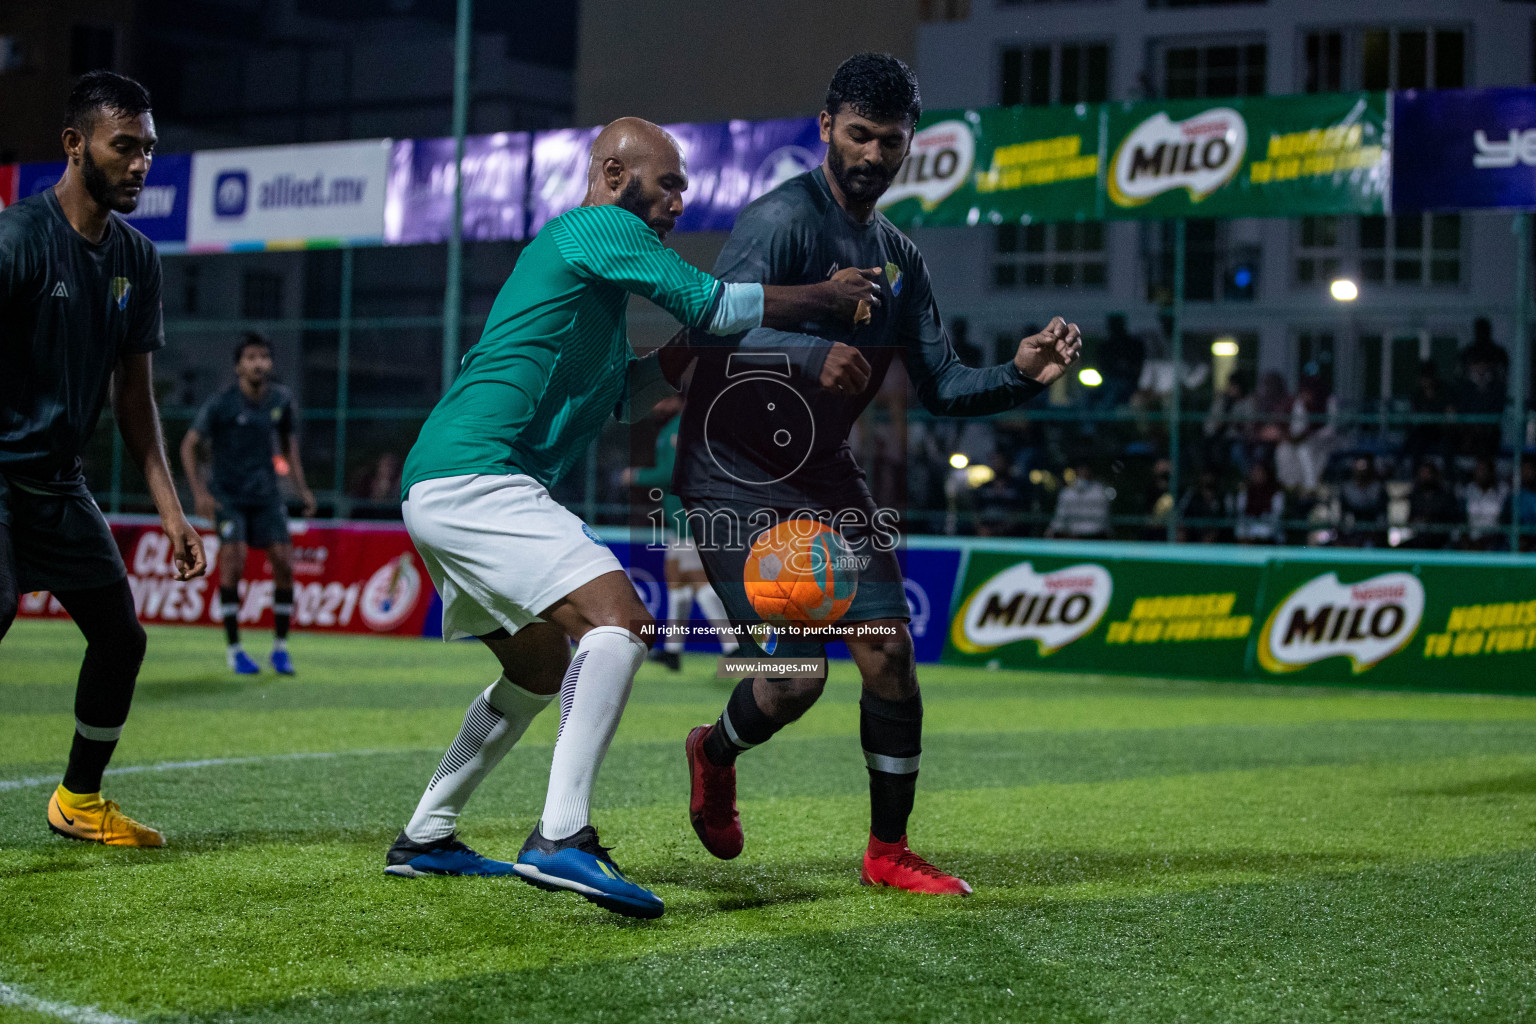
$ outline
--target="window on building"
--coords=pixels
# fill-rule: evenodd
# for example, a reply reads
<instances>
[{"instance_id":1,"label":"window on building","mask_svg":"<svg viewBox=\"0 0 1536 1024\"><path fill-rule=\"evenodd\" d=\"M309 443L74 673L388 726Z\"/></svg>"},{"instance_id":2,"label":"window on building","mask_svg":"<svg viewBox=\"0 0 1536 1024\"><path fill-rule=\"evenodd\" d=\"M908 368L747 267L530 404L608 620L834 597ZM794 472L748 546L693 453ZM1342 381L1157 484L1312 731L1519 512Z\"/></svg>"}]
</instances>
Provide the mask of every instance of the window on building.
<instances>
[{"instance_id":1,"label":"window on building","mask_svg":"<svg viewBox=\"0 0 1536 1024\"><path fill-rule=\"evenodd\" d=\"M999 101L1004 106L1067 104L1102 102L1108 99L1110 51L1108 43L1054 43L1028 47L1008 47L1001 52Z\"/></svg>"},{"instance_id":2,"label":"window on building","mask_svg":"<svg viewBox=\"0 0 1536 1024\"><path fill-rule=\"evenodd\" d=\"M70 66L72 75L81 75L96 69L110 69L114 66L116 34L112 27L76 24L71 31Z\"/></svg>"},{"instance_id":3,"label":"window on building","mask_svg":"<svg viewBox=\"0 0 1536 1024\"><path fill-rule=\"evenodd\" d=\"M1344 87L1344 33L1337 31L1307 33L1304 40L1305 77L1302 90L1308 93L1331 92L1341 91Z\"/></svg>"},{"instance_id":4,"label":"window on building","mask_svg":"<svg viewBox=\"0 0 1536 1024\"><path fill-rule=\"evenodd\" d=\"M282 316L282 276L272 271L251 269L244 272L242 285L242 316L251 319L276 319Z\"/></svg>"},{"instance_id":5,"label":"window on building","mask_svg":"<svg viewBox=\"0 0 1536 1024\"><path fill-rule=\"evenodd\" d=\"M1261 95L1266 92L1267 57L1265 43L1254 42L1198 45L1169 45L1163 51L1163 91L1166 98L1208 98Z\"/></svg>"},{"instance_id":6,"label":"window on building","mask_svg":"<svg viewBox=\"0 0 1536 1024\"><path fill-rule=\"evenodd\" d=\"M1301 218L1298 223L1295 257L1295 280L1298 285L1326 284L1338 278L1344 268L1345 248L1341 234L1346 219L1338 216L1314 216Z\"/></svg>"},{"instance_id":7,"label":"window on building","mask_svg":"<svg viewBox=\"0 0 1536 1024\"><path fill-rule=\"evenodd\" d=\"M1363 280L1380 284L1448 286L1459 285L1461 277L1462 220L1460 214L1414 214L1393 217L1379 216L1359 218L1359 239L1360 273Z\"/></svg>"},{"instance_id":8,"label":"window on building","mask_svg":"<svg viewBox=\"0 0 1536 1024\"><path fill-rule=\"evenodd\" d=\"M1210 219L1190 219L1185 221L1185 270L1184 297L1185 301L1208 302L1220 300L1239 302L1252 301L1257 294L1261 249L1251 241L1234 241L1234 223ZM1165 305L1173 300L1175 279L1175 224L1171 221L1147 223L1142 229L1145 248L1146 293L1148 302Z\"/></svg>"},{"instance_id":9,"label":"window on building","mask_svg":"<svg viewBox=\"0 0 1536 1024\"><path fill-rule=\"evenodd\" d=\"M1334 371L1335 337L1332 331L1304 331L1297 334L1297 351L1296 380L1309 376L1320 376L1330 394L1334 385Z\"/></svg>"},{"instance_id":10,"label":"window on building","mask_svg":"<svg viewBox=\"0 0 1536 1024\"><path fill-rule=\"evenodd\" d=\"M1100 222L1051 224L1001 225L996 229L993 282L997 289L1075 288L1104 289L1107 283L1107 256L1104 224Z\"/></svg>"},{"instance_id":11,"label":"window on building","mask_svg":"<svg viewBox=\"0 0 1536 1024\"><path fill-rule=\"evenodd\" d=\"M970 0L919 0L919 17L922 22L954 21L968 19L970 12Z\"/></svg>"},{"instance_id":12,"label":"window on building","mask_svg":"<svg viewBox=\"0 0 1536 1024\"><path fill-rule=\"evenodd\" d=\"M1361 34L1361 87L1370 90L1424 88L1459 88L1465 85L1465 33L1458 29L1384 28L1364 30Z\"/></svg>"}]
</instances>

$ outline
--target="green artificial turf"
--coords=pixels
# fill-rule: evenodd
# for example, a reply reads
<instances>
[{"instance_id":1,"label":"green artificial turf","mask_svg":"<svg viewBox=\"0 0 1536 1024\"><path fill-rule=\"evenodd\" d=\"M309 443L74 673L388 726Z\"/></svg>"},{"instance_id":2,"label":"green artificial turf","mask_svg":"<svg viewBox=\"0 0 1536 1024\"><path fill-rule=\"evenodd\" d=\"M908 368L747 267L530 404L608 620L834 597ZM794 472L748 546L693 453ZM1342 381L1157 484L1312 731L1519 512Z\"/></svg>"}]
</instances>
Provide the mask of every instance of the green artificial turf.
<instances>
[{"instance_id":1,"label":"green artificial turf","mask_svg":"<svg viewBox=\"0 0 1536 1024\"><path fill-rule=\"evenodd\" d=\"M229 677L216 630L156 628L114 769L215 758L229 763L110 775L105 792L169 836L164 851L117 850L64 842L43 827L50 781L11 788L8 782L59 777L72 728L73 681L83 644L68 624L20 622L0 647L0 987L136 1020L349 1021L1516 1021L1536 1016L1536 700L1016 673L924 666L925 750L913 846L977 887L970 899L925 898L856 884L868 813L853 669L837 663L825 698L807 717L740 761L746 851L734 862L713 861L688 828L681 740L690 726L715 718L729 689L705 657L689 658L681 675L646 665L597 787L594 817L620 865L668 902L661 921L636 922L505 879L386 879L381 859L475 694L496 675L490 656L475 645L374 638L297 636L298 679ZM463 837L486 854L512 858L541 808L556 715L545 714L477 795L463 819ZM0 1021L53 1021L47 1014L0 1004Z\"/></svg>"}]
</instances>

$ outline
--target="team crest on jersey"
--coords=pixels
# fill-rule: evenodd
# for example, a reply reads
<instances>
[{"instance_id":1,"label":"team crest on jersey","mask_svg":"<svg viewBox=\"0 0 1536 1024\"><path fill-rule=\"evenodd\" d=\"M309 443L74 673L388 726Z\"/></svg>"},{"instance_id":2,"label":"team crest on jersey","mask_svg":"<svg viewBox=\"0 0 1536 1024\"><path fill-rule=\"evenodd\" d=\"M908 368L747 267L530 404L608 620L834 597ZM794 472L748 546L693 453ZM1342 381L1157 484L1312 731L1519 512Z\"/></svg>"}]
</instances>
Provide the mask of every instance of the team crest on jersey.
<instances>
[{"instance_id":1,"label":"team crest on jersey","mask_svg":"<svg viewBox=\"0 0 1536 1024\"><path fill-rule=\"evenodd\" d=\"M114 303L120 311L126 310L132 283L125 277L114 277L111 282L111 292Z\"/></svg>"},{"instance_id":2,"label":"team crest on jersey","mask_svg":"<svg viewBox=\"0 0 1536 1024\"><path fill-rule=\"evenodd\" d=\"M887 262L884 267L884 274L889 282L893 296L899 296L901 292L903 284L903 277L900 268L893 262Z\"/></svg>"},{"instance_id":3,"label":"team crest on jersey","mask_svg":"<svg viewBox=\"0 0 1536 1024\"><path fill-rule=\"evenodd\" d=\"M270 420L275 423L281 419L282 413L282 408L274 408L270 410Z\"/></svg>"}]
</instances>

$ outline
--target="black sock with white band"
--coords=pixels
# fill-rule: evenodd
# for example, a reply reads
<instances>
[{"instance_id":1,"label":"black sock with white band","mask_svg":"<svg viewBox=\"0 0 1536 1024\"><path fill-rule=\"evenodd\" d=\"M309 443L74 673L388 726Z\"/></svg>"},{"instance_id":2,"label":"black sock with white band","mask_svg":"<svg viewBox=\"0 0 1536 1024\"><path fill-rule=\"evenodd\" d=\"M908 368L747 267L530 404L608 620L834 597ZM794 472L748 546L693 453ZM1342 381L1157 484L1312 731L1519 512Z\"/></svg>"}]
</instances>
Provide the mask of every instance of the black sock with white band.
<instances>
[{"instance_id":1,"label":"black sock with white band","mask_svg":"<svg viewBox=\"0 0 1536 1024\"><path fill-rule=\"evenodd\" d=\"M895 843L906 834L908 820L913 807L921 751L922 703L920 693L902 701L890 701L865 691L860 700L860 735L870 779L871 815L871 832L880 842Z\"/></svg>"},{"instance_id":2,"label":"black sock with white band","mask_svg":"<svg viewBox=\"0 0 1536 1024\"><path fill-rule=\"evenodd\" d=\"M240 643L240 634L238 622L238 616L240 601L237 586L220 586L219 591L220 614L225 631L227 646L236 648Z\"/></svg>"},{"instance_id":3,"label":"black sock with white band","mask_svg":"<svg viewBox=\"0 0 1536 1024\"><path fill-rule=\"evenodd\" d=\"M274 593L274 649L280 650L285 648L293 610L294 592L292 586L284 588L275 588Z\"/></svg>"},{"instance_id":4,"label":"black sock with white band","mask_svg":"<svg viewBox=\"0 0 1536 1024\"><path fill-rule=\"evenodd\" d=\"M753 679L740 680L715 726L706 737L702 748L706 758L717 767L732 766L739 754L770 739L782 726L774 721L758 706L753 691Z\"/></svg>"}]
</instances>

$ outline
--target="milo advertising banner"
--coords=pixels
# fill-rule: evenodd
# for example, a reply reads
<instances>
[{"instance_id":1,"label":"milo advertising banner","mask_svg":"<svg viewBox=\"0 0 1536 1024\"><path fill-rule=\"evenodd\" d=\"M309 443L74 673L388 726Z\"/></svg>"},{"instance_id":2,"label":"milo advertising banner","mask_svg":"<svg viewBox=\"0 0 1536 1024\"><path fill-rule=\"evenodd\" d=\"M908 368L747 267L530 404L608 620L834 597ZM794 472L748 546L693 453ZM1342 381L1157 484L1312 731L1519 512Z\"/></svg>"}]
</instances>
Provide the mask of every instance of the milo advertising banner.
<instances>
[{"instance_id":1,"label":"milo advertising banner","mask_svg":"<svg viewBox=\"0 0 1536 1024\"><path fill-rule=\"evenodd\" d=\"M1005 668L1496 692L1536 692L1536 559L1430 553L1314 554L1305 551L1103 544L1017 543L1003 550L972 546L963 561L943 661Z\"/></svg>"},{"instance_id":2,"label":"milo advertising banner","mask_svg":"<svg viewBox=\"0 0 1536 1024\"><path fill-rule=\"evenodd\" d=\"M1095 219L1100 165L1099 147L1100 121L1097 107L1082 105L1075 107L1016 107L940 112L926 115L899 174L878 205L895 223L907 226L999 224L1050 220Z\"/></svg>"},{"instance_id":3,"label":"milo advertising banner","mask_svg":"<svg viewBox=\"0 0 1536 1024\"><path fill-rule=\"evenodd\" d=\"M972 549L964 563L943 661L1056 671L1176 674L1220 678L1241 676L1263 569L1262 559L1243 564L1171 563L1123 557L1114 549L1123 545L1041 545L1027 554Z\"/></svg>"},{"instance_id":4,"label":"milo advertising banner","mask_svg":"<svg viewBox=\"0 0 1536 1024\"><path fill-rule=\"evenodd\" d=\"M1390 191L1389 125L1386 94L1378 92L1107 105L1104 218L1143 217L1244 217L1342 213L1381 214Z\"/></svg>"}]
</instances>

